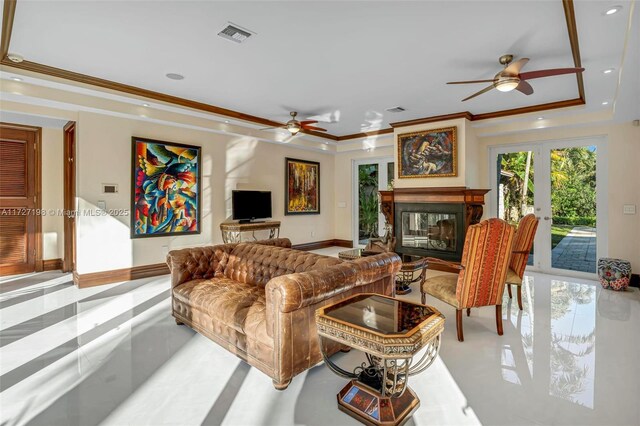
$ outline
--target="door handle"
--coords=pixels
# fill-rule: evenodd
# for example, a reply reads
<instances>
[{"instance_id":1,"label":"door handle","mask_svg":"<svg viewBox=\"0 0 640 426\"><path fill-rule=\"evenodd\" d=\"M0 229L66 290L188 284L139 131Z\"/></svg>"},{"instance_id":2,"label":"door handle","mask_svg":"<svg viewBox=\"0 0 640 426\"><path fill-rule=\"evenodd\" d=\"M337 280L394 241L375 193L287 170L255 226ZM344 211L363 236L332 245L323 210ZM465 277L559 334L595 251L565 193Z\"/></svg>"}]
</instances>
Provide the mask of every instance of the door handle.
<instances>
[{"instance_id":1,"label":"door handle","mask_svg":"<svg viewBox=\"0 0 640 426\"><path fill-rule=\"evenodd\" d=\"M546 216L545 215L544 220L548 220L546 221L550 220L550 217Z\"/></svg>"}]
</instances>

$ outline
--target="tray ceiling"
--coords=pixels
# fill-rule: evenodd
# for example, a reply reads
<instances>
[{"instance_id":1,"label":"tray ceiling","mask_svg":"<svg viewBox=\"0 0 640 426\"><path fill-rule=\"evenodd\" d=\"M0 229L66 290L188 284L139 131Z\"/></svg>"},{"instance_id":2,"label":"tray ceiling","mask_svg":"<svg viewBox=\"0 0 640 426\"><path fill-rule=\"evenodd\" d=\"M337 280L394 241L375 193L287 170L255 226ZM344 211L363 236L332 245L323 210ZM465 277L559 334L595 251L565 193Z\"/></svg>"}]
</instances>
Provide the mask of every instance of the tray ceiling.
<instances>
[{"instance_id":1,"label":"tray ceiling","mask_svg":"<svg viewBox=\"0 0 640 426\"><path fill-rule=\"evenodd\" d=\"M491 78L501 68L496 59L505 53L532 58L524 71L574 66L562 1L460 2L267 2L196 2L176 1L154 2L36 2L18 0L9 51L21 54L26 60L233 110L281 122L286 121L290 110L327 122L320 124L335 136L388 128L388 123L465 111L477 114L579 98L576 76L571 75L531 80L535 93L529 97L517 92L502 93L494 90L464 103L460 100L485 86L481 85L447 86L446 81ZM603 14L611 2L577 1L575 6L588 109L599 110L603 101L613 102L618 88L618 70L622 61L631 3L625 1L621 12L609 18ZM240 45L216 36L229 21L256 33ZM184 81L167 79L167 72L185 75ZM405 107L404 113L389 113L384 110L397 106ZM603 75L603 69L615 67L613 75Z\"/></svg>"}]
</instances>

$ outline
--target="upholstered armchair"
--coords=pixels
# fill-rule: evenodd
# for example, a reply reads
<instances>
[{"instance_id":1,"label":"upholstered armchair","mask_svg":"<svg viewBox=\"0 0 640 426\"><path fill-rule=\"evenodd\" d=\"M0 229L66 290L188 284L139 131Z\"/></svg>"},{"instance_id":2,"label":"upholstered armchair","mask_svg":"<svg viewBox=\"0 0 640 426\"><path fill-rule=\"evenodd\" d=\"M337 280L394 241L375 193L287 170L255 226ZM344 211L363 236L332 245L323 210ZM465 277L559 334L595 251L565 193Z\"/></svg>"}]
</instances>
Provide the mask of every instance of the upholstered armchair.
<instances>
[{"instance_id":1,"label":"upholstered armchair","mask_svg":"<svg viewBox=\"0 0 640 426\"><path fill-rule=\"evenodd\" d=\"M535 235L539 221L534 214L528 214L521 219L517 228L514 240L514 245L507 273L506 282L509 298L512 298L512 292L511 285L517 286L517 297L519 309L522 310L522 286L524 273L533 244Z\"/></svg>"},{"instance_id":2,"label":"upholstered armchair","mask_svg":"<svg viewBox=\"0 0 640 426\"><path fill-rule=\"evenodd\" d=\"M464 341L462 319L462 310L466 309L469 317L471 308L476 308L484 306L495 306L497 331L499 335L503 335L502 318L502 299L509 262L512 252L515 229L505 221L493 217L476 225L469 226L465 239L462 256L460 264L429 258L429 263L439 263L459 270L458 275L441 275L426 279L421 289L422 297L422 303L426 304L426 294L433 296L456 308L456 316L457 336L459 341Z\"/></svg>"}]
</instances>

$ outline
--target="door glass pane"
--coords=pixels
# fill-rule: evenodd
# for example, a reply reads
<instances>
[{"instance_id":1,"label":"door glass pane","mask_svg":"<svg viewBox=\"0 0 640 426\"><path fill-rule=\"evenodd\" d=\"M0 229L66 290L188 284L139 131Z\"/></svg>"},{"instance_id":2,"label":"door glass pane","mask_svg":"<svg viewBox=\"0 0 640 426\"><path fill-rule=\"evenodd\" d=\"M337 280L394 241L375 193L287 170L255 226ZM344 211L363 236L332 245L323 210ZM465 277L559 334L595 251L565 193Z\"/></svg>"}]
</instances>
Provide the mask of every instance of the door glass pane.
<instances>
[{"instance_id":1,"label":"door glass pane","mask_svg":"<svg viewBox=\"0 0 640 426\"><path fill-rule=\"evenodd\" d=\"M500 154L497 159L497 168L498 204L497 209L499 218L504 220L516 226L523 216L534 212L534 153L531 151L523 151ZM528 259L528 265L533 265L534 255L534 250L532 247L531 254Z\"/></svg>"},{"instance_id":2,"label":"door glass pane","mask_svg":"<svg viewBox=\"0 0 640 426\"><path fill-rule=\"evenodd\" d=\"M371 238L379 237L379 229L378 184L378 164L363 164L358 166L358 227L359 232L358 239L360 244L367 244L370 237Z\"/></svg>"},{"instance_id":3,"label":"door glass pane","mask_svg":"<svg viewBox=\"0 0 640 426\"><path fill-rule=\"evenodd\" d=\"M596 272L596 158L597 154L595 145L583 147L569 148L551 150L551 205L552 223L551 228L552 268L594 273Z\"/></svg>"}]
</instances>

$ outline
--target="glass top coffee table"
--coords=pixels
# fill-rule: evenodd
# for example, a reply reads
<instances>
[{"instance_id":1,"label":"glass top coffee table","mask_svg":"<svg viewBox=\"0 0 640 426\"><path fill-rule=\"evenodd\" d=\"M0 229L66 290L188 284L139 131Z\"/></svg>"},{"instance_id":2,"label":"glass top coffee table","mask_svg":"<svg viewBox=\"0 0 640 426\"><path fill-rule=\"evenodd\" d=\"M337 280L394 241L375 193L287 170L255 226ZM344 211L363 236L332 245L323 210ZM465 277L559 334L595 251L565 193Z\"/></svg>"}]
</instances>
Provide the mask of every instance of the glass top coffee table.
<instances>
[{"instance_id":1,"label":"glass top coffee table","mask_svg":"<svg viewBox=\"0 0 640 426\"><path fill-rule=\"evenodd\" d=\"M320 338L327 338L359 350L365 353L367 361L350 372L338 366L323 352L326 365L335 373L351 380L337 395L339 409L366 424L383 425L402 425L419 406L419 399L407 385L408 377L420 373L430 366L438 354L441 334L444 327L444 317L435 308L374 294L359 294L316 311L316 324ZM421 349L426 349L418 361L414 363L413 358ZM320 347L324 350L322 341Z\"/></svg>"}]
</instances>

